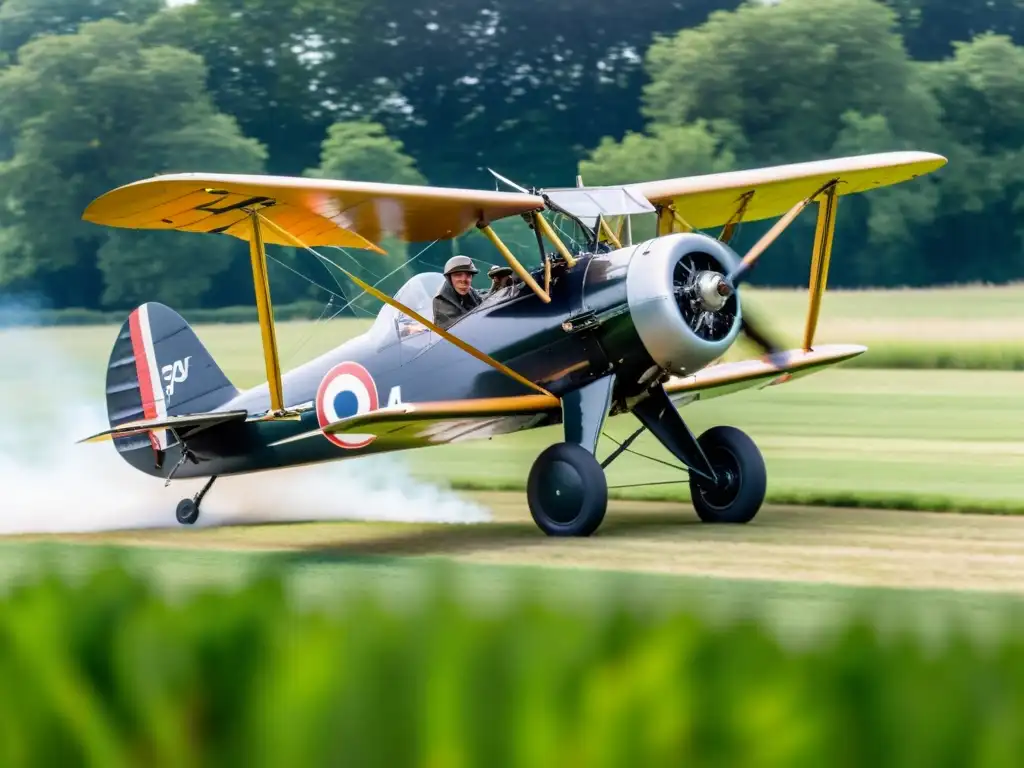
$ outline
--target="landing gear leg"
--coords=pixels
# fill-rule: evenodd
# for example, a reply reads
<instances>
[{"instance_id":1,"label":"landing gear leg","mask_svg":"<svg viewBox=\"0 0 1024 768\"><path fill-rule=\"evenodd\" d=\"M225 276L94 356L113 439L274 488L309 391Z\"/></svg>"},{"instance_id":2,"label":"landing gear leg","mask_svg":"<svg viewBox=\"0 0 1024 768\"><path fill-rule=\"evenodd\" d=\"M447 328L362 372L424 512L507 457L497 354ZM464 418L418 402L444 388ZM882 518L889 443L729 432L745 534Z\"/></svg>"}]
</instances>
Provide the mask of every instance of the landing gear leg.
<instances>
[{"instance_id":1,"label":"landing gear leg","mask_svg":"<svg viewBox=\"0 0 1024 768\"><path fill-rule=\"evenodd\" d=\"M528 477L527 498L532 517L539 528L549 536L587 537L595 532L603 521L607 506L607 483L602 466L594 455L603 424L609 409L615 377L607 376L566 395L562 400L565 441L550 446L537 457Z\"/></svg>"},{"instance_id":2,"label":"landing gear leg","mask_svg":"<svg viewBox=\"0 0 1024 768\"><path fill-rule=\"evenodd\" d=\"M756 516L765 498L767 478L764 459L750 437L735 427L717 426L695 438L678 413L663 388L659 387L633 409L634 414L689 471L689 481L693 505L700 519L709 523L747 523Z\"/></svg>"},{"instance_id":3,"label":"landing gear leg","mask_svg":"<svg viewBox=\"0 0 1024 768\"><path fill-rule=\"evenodd\" d=\"M194 497L182 499L178 504L176 510L176 517L178 522L183 525L192 525L198 520L200 511L199 506L203 498L218 477L215 475L210 477L204 486Z\"/></svg>"}]
</instances>

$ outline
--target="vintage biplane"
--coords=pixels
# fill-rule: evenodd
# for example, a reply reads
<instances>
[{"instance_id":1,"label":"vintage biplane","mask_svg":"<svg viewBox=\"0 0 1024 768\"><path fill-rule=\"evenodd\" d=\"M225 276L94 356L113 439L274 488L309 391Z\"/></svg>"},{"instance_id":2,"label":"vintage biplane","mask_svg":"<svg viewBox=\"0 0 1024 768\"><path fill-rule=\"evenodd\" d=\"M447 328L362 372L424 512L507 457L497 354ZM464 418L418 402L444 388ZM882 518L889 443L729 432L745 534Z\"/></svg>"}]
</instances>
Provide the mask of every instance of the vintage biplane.
<instances>
[{"instance_id":1,"label":"vintage biplane","mask_svg":"<svg viewBox=\"0 0 1024 768\"><path fill-rule=\"evenodd\" d=\"M757 514L766 493L766 468L750 437L730 426L716 426L695 438L677 409L683 405L753 387L782 383L862 354L863 345L814 345L840 197L905 181L940 168L947 159L925 152L891 152L609 187L572 187L504 192L271 176L188 173L158 176L118 187L90 203L83 219L115 227L228 234L248 242L268 382L241 392L233 385L180 315L160 303L145 303L130 313L114 344L107 369L106 396L110 428L81 442L110 439L126 462L162 479L209 478L200 493L177 504L178 522L195 523L202 498L217 477L475 439L558 424L562 438L537 456L526 483L529 508L538 527L549 535L589 536L603 521L608 501L604 470L646 428L685 466L696 512L705 522L747 522ZM338 265L354 283L386 304L367 332L282 375L267 276L266 245L354 248L383 254L379 244L388 236L419 243L455 238L473 227L481 229L518 277L444 331L432 322L432 299L445 279L440 273L418 273L391 298ZM803 209L813 204L818 215L810 266L809 305L801 348L785 350L743 310L738 287L765 250ZM492 222L518 216L535 232L539 255L529 269L495 234ZM629 412L641 427L600 463L595 454L605 419ZM742 258L728 245L739 222L780 218ZM763 356L736 362L717 362L742 333L762 350ZM656 236L633 243L633 217L648 215ZM569 222L583 242L560 238L546 216ZM721 226L717 237L700 230Z\"/></svg>"}]
</instances>

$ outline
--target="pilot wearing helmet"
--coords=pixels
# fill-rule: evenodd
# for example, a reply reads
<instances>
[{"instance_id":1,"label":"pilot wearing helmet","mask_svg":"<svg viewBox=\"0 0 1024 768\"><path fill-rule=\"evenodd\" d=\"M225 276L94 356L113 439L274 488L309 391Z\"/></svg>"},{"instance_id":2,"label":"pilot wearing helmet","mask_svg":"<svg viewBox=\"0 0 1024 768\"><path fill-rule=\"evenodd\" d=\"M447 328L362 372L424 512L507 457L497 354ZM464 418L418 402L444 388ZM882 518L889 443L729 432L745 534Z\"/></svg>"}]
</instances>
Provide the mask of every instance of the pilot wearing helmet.
<instances>
[{"instance_id":1,"label":"pilot wearing helmet","mask_svg":"<svg viewBox=\"0 0 1024 768\"><path fill-rule=\"evenodd\" d=\"M442 329L446 329L464 314L475 308L482 302L483 298L472 286L472 278L479 271L468 256L458 255L451 258L446 262L444 270L445 281L433 300L434 323Z\"/></svg>"}]
</instances>

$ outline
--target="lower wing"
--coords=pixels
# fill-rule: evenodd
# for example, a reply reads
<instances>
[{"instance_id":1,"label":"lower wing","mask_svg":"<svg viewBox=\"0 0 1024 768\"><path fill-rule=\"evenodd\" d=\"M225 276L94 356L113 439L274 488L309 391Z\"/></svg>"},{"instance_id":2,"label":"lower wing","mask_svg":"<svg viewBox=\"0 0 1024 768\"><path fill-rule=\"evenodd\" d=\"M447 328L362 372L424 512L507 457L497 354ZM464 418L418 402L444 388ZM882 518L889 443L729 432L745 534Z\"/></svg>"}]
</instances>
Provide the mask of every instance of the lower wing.
<instances>
[{"instance_id":1,"label":"lower wing","mask_svg":"<svg viewBox=\"0 0 1024 768\"><path fill-rule=\"evenodd\" d=\"M312 430L276 441L272 447L323 435L345 436L357 439L374 436L374 445L385 450L397 450L483 438L527 428L561 422L561 403L557 398L540 395L399 404L341 419L321 429ZM792 350L778 354L772 360L754 359L712 366L688 377L671 379L663 385L677 407L696 400L722 396L761 384L767 386L803 376L849 359L866 351L866 347L854 345L825 345L810 351Z\"/></svg>"},{"instance_id":2,"label":"lower wing","mask_svg":"<svg viewBox=\"0 0 1024 768\"><path fill-rule=\"evenodd\" d=\"M751 359L710 366L688 377L672 377L663 385L675 406L685 405L696 400L705 400L730 394L759 385L766 386L779 384L814 373L862 354L868 348L858 345L820 345L808 352L801 349L783 351L770 358Z\"/></svg>"},{"instance_id":3,"label":"lower wing","mask_svg":"<svg viewBox=\"0 0 1024 768\"><path fill-rule=\"evenodd\" d=\"M399 404L341 419L320 429L309 431L271 443L271 447L323 435L348 436L354 438L375 436L374 447L394 450L455 442L460 440L477 439L505 433L560 418L561 410L560 401L553 396L537 395Z\"/></svg>"}]
</instances>

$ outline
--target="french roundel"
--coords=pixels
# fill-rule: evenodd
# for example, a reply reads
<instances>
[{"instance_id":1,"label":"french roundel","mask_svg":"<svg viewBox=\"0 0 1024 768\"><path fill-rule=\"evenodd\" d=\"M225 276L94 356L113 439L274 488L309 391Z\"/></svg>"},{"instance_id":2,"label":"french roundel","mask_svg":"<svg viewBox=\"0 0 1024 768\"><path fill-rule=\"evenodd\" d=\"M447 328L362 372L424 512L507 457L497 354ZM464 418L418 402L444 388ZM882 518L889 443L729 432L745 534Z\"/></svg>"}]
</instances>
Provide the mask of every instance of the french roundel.
<instances>
[{"instance_id":1,"label":"french roundel","mask_svg":"<svg viewBox=\"0 0 1024 768\"><path fill-rule=\"evenodd\" d=\"M316 405L318 421L321 428L344 418L372 411L378 409L378 395L375 383L368 371L360 364L353 362L343 362L333 367L324 377L317 390ZM339 435L324 434L327 439L340 447L348 449L362 448L368 445L375 439L375 435L357 435L353 434Z\"/></svg>"}]
</instances>

